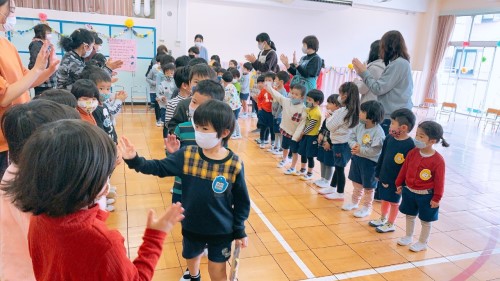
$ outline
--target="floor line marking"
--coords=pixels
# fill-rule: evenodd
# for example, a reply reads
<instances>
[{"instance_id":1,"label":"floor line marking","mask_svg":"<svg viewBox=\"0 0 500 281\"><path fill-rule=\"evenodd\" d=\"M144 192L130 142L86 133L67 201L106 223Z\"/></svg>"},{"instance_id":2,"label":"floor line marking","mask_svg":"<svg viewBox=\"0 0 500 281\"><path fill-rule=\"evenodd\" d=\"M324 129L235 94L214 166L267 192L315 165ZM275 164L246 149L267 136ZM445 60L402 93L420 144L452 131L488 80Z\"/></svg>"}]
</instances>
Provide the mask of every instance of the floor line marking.
<instances>
[{"instance_id":1,"label":"floor line marking","mask_svg":"<svg viewBox=\"0 0 500 281\"><path fill-rule=\"evenodd\" d=\"M290 245L286 242L284 238L279 232L272 224L258 207L251 199L251 206L254 211L260 218L279 242L294 261L306 276L308 279L315 278L315 276L312 272L297 254L293 250Z\"/></svg>"}]
</instances>

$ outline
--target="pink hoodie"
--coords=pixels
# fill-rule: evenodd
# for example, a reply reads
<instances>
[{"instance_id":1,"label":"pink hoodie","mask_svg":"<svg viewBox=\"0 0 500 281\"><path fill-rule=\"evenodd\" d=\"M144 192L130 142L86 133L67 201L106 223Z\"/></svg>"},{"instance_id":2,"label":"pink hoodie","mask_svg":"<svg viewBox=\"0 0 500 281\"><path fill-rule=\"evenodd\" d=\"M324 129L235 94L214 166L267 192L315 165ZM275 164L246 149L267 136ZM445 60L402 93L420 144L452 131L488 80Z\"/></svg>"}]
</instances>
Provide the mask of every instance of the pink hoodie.
<instances>
[{"instance_id":1,"label":"pink hoodie","mask_svg":"<svg viewBox=\"0 0 500 281\"><path fill-rule=\"evenodd\" d=\"M29 254L28 243L27 238L31 214L22 212L13 205L10 199L0 192L0 280L5 281L34 281L35 279L33 271L31 258ZM17 165L11 164L7 169L2 179L2 185L13 179L18 170Z\"/></svg>"}]
</instances>

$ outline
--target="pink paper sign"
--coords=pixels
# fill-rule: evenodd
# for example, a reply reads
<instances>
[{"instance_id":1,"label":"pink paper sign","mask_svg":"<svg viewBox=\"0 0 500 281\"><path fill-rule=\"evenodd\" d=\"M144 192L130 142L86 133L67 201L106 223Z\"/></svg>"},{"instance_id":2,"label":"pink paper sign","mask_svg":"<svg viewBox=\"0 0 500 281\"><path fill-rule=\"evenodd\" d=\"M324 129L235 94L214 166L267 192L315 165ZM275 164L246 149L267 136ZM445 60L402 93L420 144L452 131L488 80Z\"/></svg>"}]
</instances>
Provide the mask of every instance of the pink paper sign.
<instances>
[{"instance_id":1,"label":"pink paper sign","mask_svg":"<svg viewBox=\"0 0 500 281\"><path fill-rule=\"evenodd\" d=\"M109 38L109 50L110 58L114 60L123 60L123 66L116 70L123 71L127 71L132 72L136 71L137 57L137 45L135 40L131 39L119 39Z\"/></svg>"}]
</instances>

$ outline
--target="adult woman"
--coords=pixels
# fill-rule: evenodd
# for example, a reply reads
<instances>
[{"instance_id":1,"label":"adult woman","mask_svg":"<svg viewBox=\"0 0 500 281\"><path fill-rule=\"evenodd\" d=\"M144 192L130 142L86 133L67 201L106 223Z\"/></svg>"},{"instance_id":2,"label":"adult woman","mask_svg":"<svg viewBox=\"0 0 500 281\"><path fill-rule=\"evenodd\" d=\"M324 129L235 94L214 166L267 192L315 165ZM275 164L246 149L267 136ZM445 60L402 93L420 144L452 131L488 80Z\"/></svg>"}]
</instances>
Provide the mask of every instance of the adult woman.
<instances>
[{"instance_id":1,"label":"adult woman","mask_svg":"<svg viewBox=\"0 0 500 281\"><path fill-rule=\"evenodd\" d=\"M207 62L208 60L208 51L204 45L203 40L204 42L204 38L201 34L197 34L196 36L195 34L195 46L198 47L199 51L199 57L205 59Z\"/></svg>"},{"instance_id":2,"label":"adult woman","mask_svg":"<svg viewBox=\"0 0 500 281\"><path fill-rule=\"evenodd\" d=\"M409 61L410 57L408 53L404 38L399 31L393 30L385 33L381 39L380 44L380 57L385 62L386 67L379 79L375 79L360 60L355 57L352 61L354 68L371 92L376 95L384 107L385 113L385 119L381 125L387 136L390 124L390 116L394 110L405 108L411 109L413 105L411 99L413 91L413 83L411 69Z\"/></svg>"},{"instance_id":3,"label":"adult woman","mask_svg":"<svg viewBox=\"0 0 500 281\"><path fill-rule=\"evenodd\" d=\"M57 88L66 89L70 90L73 84L79 77L85 65L84 59L90 56L94 49L95 39L95 33L86 29L81 28L76 30L69 36L62 36L59 44L66 52L62 59L60 66L56 75L57 79ZM120 68L123 63L122 61L114 61L110 58L106 63L106 66L102 68L107 71L111 75L114 69Z\"/></svg>"},{"instance_id":4,"label":"adult woman","mask_svg":"<svg viewBox=\"0 0 500 281\"><path fill-rule=\"evenodd\" d=\"M98 35L98 33L94 32L93 34L95 39L93 49L90 55L83 60L86 62L88 62L92 60L97 53L99 53L101 46L102 48L103 41Z\"/></svg>"},{"instance_id":5,"label":"adult woman","mask_svg":"<svg viewBox=\"0 0 500 281\"><path fill-rule=\"evenodd\" d=\"M152 59L145 76L148 77L149 74L151 70L157 63L155 59L157 56L165 54L169 54L168 49L165 45L158 45L156 53L155 58Z\"/></svg>"},{"instance_id":6,"label":"adult woman","mask_svg":"<svg viewBox=\"0 0 500 281\"><path fill-rule=\"evenodd\" d=\"M270 71L277 72L279 71L277 54L276 53L276 49L275 45L273 41L271 41L270 36L266 33L261 33L257 35L256 40L258 44L258 47L260 51L257 57L253 54L247 54L245 57L252 65L254 69L258 72L262 73Z\"/></svg>"},{"instance_id":7,"label":"adult woman","mask_svg":"<svg viewBox=\"0 0 500 281\"><path fill-rule=\"evenodd\" d=\"M297 64L296 55L294 51L293 58L293 63L290 65L288 57L283 54L280 57L280 59L287 69L288 72L294 76L290 84L292 85L299 84L303 84L306 88L306 93L313 89L316 89L317 83L317 79L321 70L322 64L322 60L317 53L319 46L319 41L316 36L312 35L305 37L302 41L302 52L306 55L301 58Z\"/></svg>"},{"instance_id":8,"label":"adult woman","mask_svg":"<svg viewBox=\"0 0 500 281\"><path fill-rule=\"evenodd\" d=\"M31 42L29 46L30 56L30 60L28 65L28 69L32 69L36 62L37 57L43 45L46 40L50 42L52 34L52 29L48 25L44 24L39 24L34 27L34 31L35 35ZM40 85L34 88L35 96L39 95L41 93L46 90L51 89L56 87L56 78L54 73L48 80L44 82Z\"/></svg>"},{"instance_id":9,"label":"adult woman","mask_svg":"<svg viewBox=\"0 0 500 281\"><path fill-rule=\"evenodd\" d=\"M46 41L41 48L34 66L31 70L27 70L23 65L17 50L6 38L0 36L0 118L5 111L13 105L29 102L30 98L28 90L31 88L39 85L48 79L56 70L59 63L55 56L55 48L52 47L49 52L50 43ZM0 176L3 176L8 163L8 147L3 132L0 135ZM10 14L14 12L14 6L11 7L10 1L6 0L0 0L0 25L4 25ZM49 57L51 58L49 68L47 65L49 61Z\"/></svg>"},{"instance_id":10,"label":"adult woman","mask_svg":"<svg viewBox=\"0 0 500 281\"><path fill-rule=\"evenodd\" d=\"M367 64L367 69L375 80L380 78L386 66L384 62L380 57L379 52L380 54L380 40L376 40L371 44ZM378 100L377 96L371 92L369 88L365 85L361 79L356 79L358 80L352 81L358 86L361 96L360 103L372 100Z\"/></svg>"}]
</instances>

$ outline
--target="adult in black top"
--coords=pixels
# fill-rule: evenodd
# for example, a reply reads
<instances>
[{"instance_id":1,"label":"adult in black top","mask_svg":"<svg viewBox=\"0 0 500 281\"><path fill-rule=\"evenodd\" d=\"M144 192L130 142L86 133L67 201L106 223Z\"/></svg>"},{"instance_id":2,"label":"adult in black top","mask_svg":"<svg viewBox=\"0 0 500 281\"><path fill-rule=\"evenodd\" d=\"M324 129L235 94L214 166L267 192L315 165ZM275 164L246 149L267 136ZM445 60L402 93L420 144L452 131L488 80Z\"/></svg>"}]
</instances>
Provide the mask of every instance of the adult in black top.
<instances>
[{"instance_id":1,"label":"adult in black top","mask_svg":"<svg viewBox=\"0 0 500 281\"><path fill-rule=\"evenodd\" d=\"M28 65L28 69L32 69L35 65L38 55L43 45L46 40L50 41L52 34L52 29L48 25L44 24L39 24L34 27L34 31L35 35L31 42L29 46L30 60ZM46 90L51 89L56 87L56 76L54 73L49 79L38 86L34 87L35 95L36 96ZM47 66L47 68L50 64L50 57Z\"/></svg>"},{"instance_id":2,"label":"adult in black top","mask_svg":"<svg viewBox=\"0 0 500 281\"><path fill-rule=\"evenodd\" d=\"M279 71L278 62L278 58L276 52L276 47L273 41L271 41L270 36L266 33L261 33L255 38L258 43L258 47L260 51L257 57L253 54L247 54L245 57L252 65L254 69L258 72L262 73L270 71L277 73Z\"/></svg>"}]
</instances>

